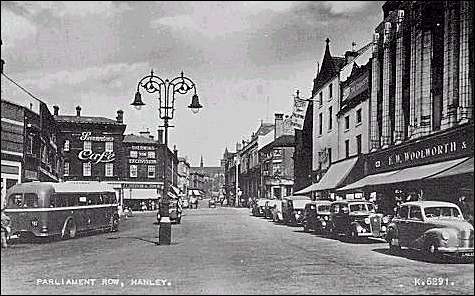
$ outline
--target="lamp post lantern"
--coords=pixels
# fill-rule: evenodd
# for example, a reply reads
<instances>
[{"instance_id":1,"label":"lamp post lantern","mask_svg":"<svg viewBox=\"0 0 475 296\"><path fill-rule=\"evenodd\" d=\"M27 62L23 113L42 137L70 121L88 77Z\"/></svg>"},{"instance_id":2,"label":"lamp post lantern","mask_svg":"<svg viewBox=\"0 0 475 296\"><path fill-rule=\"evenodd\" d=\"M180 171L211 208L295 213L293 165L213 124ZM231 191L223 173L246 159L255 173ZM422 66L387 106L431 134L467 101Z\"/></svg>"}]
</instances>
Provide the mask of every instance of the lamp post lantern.
<instances>
[{"instance_id":1,"label":"lamp post lantern","mask_svg":"<svg viewBox=\"0 0 475 296\"><path fill-rule=\"evenodd\" d=\"M159 211L160 219L158 225L159 240L157 244L162 245L169 245L171 242L171 224L169 216L169 208L170 200L168 194L169 186L167 177L168 163L168 127L174 127L169 125L169 120L173 120L175 108L175 95L179 94L183 95L193 91L192 99L191 103L188 107L193 113L197 113L203 106L200 104L198 96L196 92L196 87L195 83L181 72L181 75L170 80L162 78L154 74L153 69L150 74L142 78L138 83L133 103L131 103L136 109L140 110L145 104L142 99L140 88L143 88L147 93L158 93L159 113L159 117L163 120L164 124L159 127L164 127L164 145L165 151L163 161L163 194L162 198L158 200L159 206Z\"/></svg>"}]
</instances>

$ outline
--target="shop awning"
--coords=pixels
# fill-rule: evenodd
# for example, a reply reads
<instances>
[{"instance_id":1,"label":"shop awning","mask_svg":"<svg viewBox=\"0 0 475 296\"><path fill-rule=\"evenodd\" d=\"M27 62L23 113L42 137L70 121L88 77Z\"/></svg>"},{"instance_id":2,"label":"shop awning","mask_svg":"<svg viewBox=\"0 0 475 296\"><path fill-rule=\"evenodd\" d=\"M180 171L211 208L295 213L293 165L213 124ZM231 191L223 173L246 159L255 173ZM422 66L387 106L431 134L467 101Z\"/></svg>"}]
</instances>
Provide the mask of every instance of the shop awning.
<instances>
[{"instance_id":1,"label":"shop awning","mask_svg":"<svg viewBox=\"0 0 475 296\"><path fill-rule=\"evenodd\" d=\"M475 158L471 157L470 158L449 169L434 175L429 178L433 179L446 177L465 174L473 174L474 172L474 159Z\"/></svg>"},{"instance_id":2,"label":"shop awning","mask_svg":"<svg viewBox=\"0 0 475 296\"><path fill-rule=\"evenodd\" d=\"M179 188L175 187L174 185L170 185L171 191L173 193L178 196L179 194L180 196L180 192Z\"/></svg>"},{"instance_id":3,"label":"shop awning","mask_svg":"<svg viewBox=\"0 0 475 296\"><path fill-rule=\"evenodd\" d=\"M370 175L354 183L338 189L338 191L346 191L361 188L368 186L374 186L407 182L425 179L448 170L466 161L468 158L459 159L412 167L378 174Z\"/></svg>"},{"instance_id":4,"label":"shop awning","mask_svg":"<svg viewBox=\"0 0 475 296\"><path fill-rule=\"evenodd\" d=\"M313 184L301 190L294 193L295 194L304 194L315 191L321 191L334 189L341 185L352 170L358 159L358 156L353 158L349 159L332 164L329 169L318 183Z\"/></svg>"},{"instance_id":5,"label":"shop awning","mask_svg":"<svg viewBox=\"0 0 475 296\"><path fill-rule=\"evenodd\" d=\"M128 189L124 190L124 200L130 199L135 200L139 200L146 199L155 200L162 196L161 195L160 193L157 193L157 189L131 189L127 190Z\"/></svg>"}]
</instances>

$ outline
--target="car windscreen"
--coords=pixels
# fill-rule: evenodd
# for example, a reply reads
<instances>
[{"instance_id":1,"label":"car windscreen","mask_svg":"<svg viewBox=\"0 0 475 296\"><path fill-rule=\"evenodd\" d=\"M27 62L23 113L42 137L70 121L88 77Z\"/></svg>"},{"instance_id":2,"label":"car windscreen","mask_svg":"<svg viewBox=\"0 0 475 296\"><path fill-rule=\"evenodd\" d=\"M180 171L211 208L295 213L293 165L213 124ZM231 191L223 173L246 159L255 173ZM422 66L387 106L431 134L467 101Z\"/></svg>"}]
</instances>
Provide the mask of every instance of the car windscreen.
<instances>
[{"instance_id":1,"label":"car windscreen","mask_svg":"<svg viewBox=\"0 0 475 296\"><path fill-rule=\"evenodd\" d=\"M453 217L460 218L462 217L460 211L455 207L450 207L444 206L446 207L427 207L424 209L425 215L427 218L446 217Z\"/></svg>"},{"instance_id":2,"label":"car windscreen","mask_svg":"<svg viewBox=\"0 0 475 296\"><path fill-rule=\"evenodd\" d=\"M372 205L364 203L359 203L355 204L350 204L350 210L351 212L362 211L369 211L373 210L373 209Z\"/></svg>"},{"instance_id":3,"label":"car windscreen","mask_svg":"<svg viewBox=\"0 0 475 296\"><path fill-rule=\"evenodd\" d=\"M321 205L319 206L318 207L318 212L321 212L319 213L324 212L329 213L330 211L330 205Z\"/></svg>"}]
</instances>

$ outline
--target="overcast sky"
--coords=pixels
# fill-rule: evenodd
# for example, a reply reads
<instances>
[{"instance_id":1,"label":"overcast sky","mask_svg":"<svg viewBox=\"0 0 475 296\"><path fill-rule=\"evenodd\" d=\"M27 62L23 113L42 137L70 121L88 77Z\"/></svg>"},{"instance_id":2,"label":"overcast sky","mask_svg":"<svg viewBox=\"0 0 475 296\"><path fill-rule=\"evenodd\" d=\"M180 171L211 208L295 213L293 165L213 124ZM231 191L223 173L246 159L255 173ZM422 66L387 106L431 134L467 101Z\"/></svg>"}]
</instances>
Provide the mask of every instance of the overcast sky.
<instances>
[{"instance_id":1,"label":"overcast sky","mask_svg":"<svg viewBox=\"0 0 475 296\"><path fill-rule=\"evenodd\" d=\"M322 59L326 38L330 37L332 54L342 56L355 40L358 48L371 41L374 28L382 19L382 2L129 2L48 2L17 2L1 1L1 18L2 58L6 61L5 72L47 103L52 111L52 105L60 105L60 115L75 115L75 106L81 105L83 115L115 118L117 109L124 109L124 119L127 126L126 134L137 133L148 128L155 133L159 123L156 98L149 94L143 94L143 100L148 105L139 112L130 106L139 80L153 69L156 74L164 78L174 78L182 71L196 83L203 109L195 116L185 107L191 102L191 95L177 97L175 116L169 139L170 147L176 144L180 156L187 156L193 167L197 166L202 154L206 166L218 166L225 148L234 151L236 142L249 138L262 121L273 121L275 112L290 113L293 95L298 88L305 97L309 97L318 62Z\"/></svg>"}]
</instances>

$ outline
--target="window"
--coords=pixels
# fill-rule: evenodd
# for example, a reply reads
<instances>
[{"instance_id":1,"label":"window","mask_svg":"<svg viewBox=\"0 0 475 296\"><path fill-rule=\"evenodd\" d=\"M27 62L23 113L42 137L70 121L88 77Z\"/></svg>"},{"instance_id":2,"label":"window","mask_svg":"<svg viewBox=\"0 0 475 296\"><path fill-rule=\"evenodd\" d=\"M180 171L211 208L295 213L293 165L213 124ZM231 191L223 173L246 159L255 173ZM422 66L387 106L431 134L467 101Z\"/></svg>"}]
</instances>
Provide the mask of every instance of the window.
<instances>
[{"instance_id":1,"label":"window","mask_svg":"<svg viewBox=\"0 0 475 296\"><path fill-rule=\"evenodd\" d=\"M148 178L155 178L155 171L156 167L153 165L148 165Z\"/></svg>"},{"instance_id":2,"label":"window","mask_svg":"<svg viewBox=\"0 0 475 296\"><path fill-rule=\"evenodd\" d=\"M84 141L83 146L83 150L88 151L92 151L92 142L90 141Z\"/></svg>"},{"instance_id":3,"label":"window","mask_svg":"<svg viewBox=\"0 0 475 296\"><path fill-rule=\"evenodd\" d=\"M64 165L64 176L69 176L70 172L70 166L69 162L65 162Z\"/></svg>"},{"instance_id":4,"label":"window","mask_svg":"<svg viewBox=\"0 0 475 296\"><path fill-rule=\"evenodd\" d=\"M348 130L350 127L350 120L349 115L345 117L345 130Z\"/></svg>"},{"instance_id":5,"label":"window","mask_svg":"<svg viewBox=\"0 0 475 296\"><path fill-rule=\"evenodd\" d=\"M356 137L357 153L358 155L361 154L362 150L361 135L359 135L357 136Z\"/></svg>"},{"instance_id":6,"label":"window","mask_svg":"<svg viewBox=\"0 0 475 296\"><path fill-rule=\"evenodd\" d=\"M361 109L358 109L356 112L356 124L357 124L361 123L362 119L361 114Z\"/></svg>"},{"instance_id":7,"label":"window","mask_svg":"<svg viewBox=\"0 0 475 296\"><path fill-rule=\"evenodd\" d=\"M422 220L422 213L420 207L416 206L412 206L409 215L410 213L409 218L413 220Z\"/></svg>"},{"instance_id":8,"label":"window","mask_svg":"<svg viewBox=\"0 0 475 296\"><path fill-rule=\"evenodd\" d=\"M322 135L323 125L323 115L321 112L319 115L319 135Z\"/></svg>"},{"instance_id":9,"label":"window","mask_svg":"<svg viewBox=\"0 0 475 296\"><path fill-rule=\"evenodd\" d=\"M42 145L41 161L44 163L47 163L48 161L48 154L47 147L46 145Z\"/></svg>"},{"instance_id":10,"label":"window","mask_svg":"<svg viewBox=\"0 0 475 296\"><path fill-rule=\"evenodd\" d=\"M348 158L350 153L349 149L350 150L349 140L345 140L345 157Z\"/></svg>"},{"instance_id":11,"label":"window","mask_svg":"<svg viewBox=\"0 0 475 296\"><path fill-rule=\"evenodd\" d=\"M113 163L106 163L105 166L105 176L108 177L112 177L113 175Z\"/></svg>"},{"instance_id":12,"label":"window","mask_svg":"<svg viewBox=\"0 0 475 296\"><path fill-rule=\"evenodd\" d=\"M70 142L69 140L65 140L64 144L63 151L70 151Z\"/></svg>"},{"instance_id":13,"label":"window","mask_svg":"<svg viewBox=\"0 0 475 296\"><path fill-rule=\"evenodd\" d=\"M137 165L130 165L130 177L136 178L137 176Z\"/></svg>"},{"instance_id":14,"label":"window","mask_svg":"<svg viewBox=\"0 0 475 296\"><path fill-rule=\"evenodd\" d=\"M331 99L333 94L332 89L333 91L332 86L332 85L330 82L329 89L329 99Z\"/></svg>"},{"instance_id":15,"label":"window","mask_svg":"<svg viewBox=\"0 0 475 296\"><path fill-rule=\"evenodd\" d=\"M8 205L9 208L14 208L21 207L23 203L23 199L22 194L12 194L11 196L10 194Z\"/></svg>"},{"instance_id":16,"label":"window","mask_svg":"<svg viewBox=\"0 0 475 296\"><path fill-rule=\"evenodd\" d=\"M83 176L91 176L91 169L92 167L90 162L86 162L84 163L83 164Z\"/></svg>"},{"instance_id":17,"label":"window","mask_svg":"<svg viewBox=\"0 0 475 296\"><path fill-rule=\"evenodd\" d=\"M323 92L320 92L319 95L319 106L322 106L323 104Z\"/></svg>"},{"instance_id":18,"label":"window","mask_svg":"<svg viewBox=\"0 0 475 296\"><path fill-rule=\"evenodd\" d=\"M330 105L329 110L329 117L328 130L331 130L332 128L332 108Z\"/></svg>"},{"instance_id":19,"label":"window","mask_svg":"<svg viewBox=\"0 0 475 296\"><path fill-rule=\"evenodd\" d=\"M332 149L330 148L328 148L328 163L331 164L332 160Z\"/></svg>"},{"instance_id":20,"label":"window","mask_svg":"<svg viewBox=\"0 0 475 296\"><path fill-rule=\"evenodd\" d=\"M105 145L105 151L108 152L113 152L113 142L106 142Z\"/></svg>"},{"instance_id":21,"label":"window","mask_svg":"<svg viewBox=\"0 0 475 296\"><path fill-rule=\"evenodd\" d=\"M28 148L27 152L30 154L34 153L33 152L33 137L32 135L28 135L28 145L27 150Z\"/></svg>"},{"instance_id":22,"label":"window","mask_svg":"<svg viewBox=\"0 0 475 296\"><path fill-rule=\"evenodd\" d=\"M406 219L408 218L408 206L403 206L399 209L398 214L399 218Z\"/></svg>"},{"instance_id":23,"label":"window","mask_svg":"<svg viewBox=\"0 0 475 296\"><path fill-rule=\"evenodd\" d=\"M131 150L130 153L130 158L137 158L138 156L138 152L133 150Z\"/></svg>"},{"instance_id":24,"label":"window","mask_svg":"<svg viewBox=\"0 0 475 296\"><path fill-rule=\"evenodd\" d=\"M155 151L148 151L147 158L151 159L155 159L156 157Z\"/></svg>"}]
</instances>

